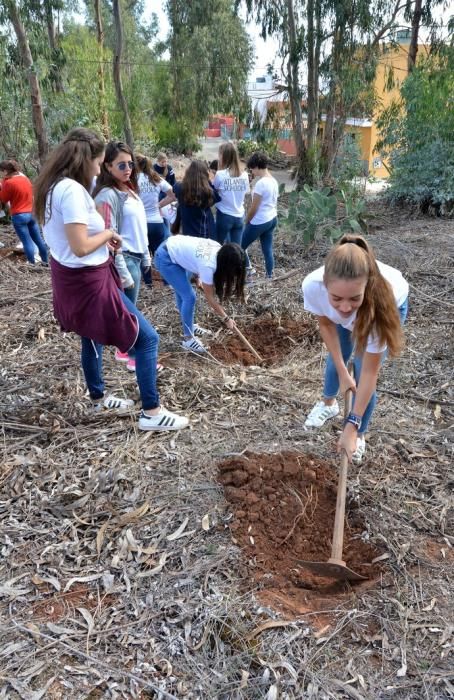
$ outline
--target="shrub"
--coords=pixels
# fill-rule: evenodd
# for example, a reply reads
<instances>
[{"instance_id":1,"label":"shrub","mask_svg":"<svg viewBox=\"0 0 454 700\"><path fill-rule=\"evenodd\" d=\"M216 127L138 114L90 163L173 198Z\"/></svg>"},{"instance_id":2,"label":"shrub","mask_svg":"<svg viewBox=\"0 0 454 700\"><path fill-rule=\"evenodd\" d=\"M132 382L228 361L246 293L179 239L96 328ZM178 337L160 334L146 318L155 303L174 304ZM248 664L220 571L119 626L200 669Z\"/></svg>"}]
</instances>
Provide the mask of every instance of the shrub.
<instances>
[{"instance_id":1,"label":"shrub","mask_svg":"<svg viewBox=\"0 0 454 700\"><path fill-rule=\"evenodd\" d=\"M164 116L157 119L154 125L156 136L156 150L165 149L179 153L190 155L200 149L200 145L192 126L183 121L179 121L171 120Z\"/></svg>"},{"instance_id":2,"label":"shrub","mask_svg":"<svg viewBox=\"0 0 454 700\"><path fill-rule=\"evenodd\" d=\"M277 150L276 143L273 141L259 141L242 139L237 142L237 149L239 154L241 158L247 159L251 154L257 151L261 151L267 153L267 155L271 156L275 155Z\"/></svg>"},{"instance_id":3,"label":"shrub","mask_svg":"<svg viewBox=\"0 0 454 700\"><path fill-rule=\"evenodd\" d=\"M296 233L298 238L302 235L303 243L307 245L311 244L320 236L328 237L333 243L345 233L355 232L363 234L367 231L367 223L366 204L364 199L360 199L341 190L334 191L329 188L317 190L305 185L302 190L291 192L289 196L289 206L286 221Z\"/></svg>"},{"instance_id":4,"label":"shrub","mask_svg":"<svg viewBox=\"0 0 454 700\"><path fill-rule=\"evenodd\" d=\"M441 214L454 213L454 47L445 46L437 53L419 61L417 66L403 83L401 90L401 101L393 104L382 113L379 122L381 134L380 150L390 158L390 188L387 193L391 199L415 204L425 211L432 209Z\"/></svg>"}]
</instances>

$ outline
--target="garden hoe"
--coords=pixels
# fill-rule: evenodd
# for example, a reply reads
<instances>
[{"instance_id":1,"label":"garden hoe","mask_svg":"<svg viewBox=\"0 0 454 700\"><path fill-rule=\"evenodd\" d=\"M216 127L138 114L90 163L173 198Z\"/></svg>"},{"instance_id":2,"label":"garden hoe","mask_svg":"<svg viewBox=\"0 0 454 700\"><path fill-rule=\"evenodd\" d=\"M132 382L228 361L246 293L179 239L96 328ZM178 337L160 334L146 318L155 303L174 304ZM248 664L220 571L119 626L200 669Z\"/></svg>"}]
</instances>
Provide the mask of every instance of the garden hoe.
<instances>
[{"instance_id":1,"label":"garden hoe","mask_svg":"<svg viewBox=\"0 0 454 700\"><path fill-rule=\"evenodd\" d=\"M361 575L350 569L346 566L346 562L342 559L344 527L348 466L348 457L345 451L342 451L337 492L337 497L331 554L327 562L319 562L298 560L298 564L307 569L320 576L332 578L342 581L358 581L365 580L368 578ZM348 416L351 406L352 391L348 390L345 396L344 419Z\"/></svg>"}]
</instances>

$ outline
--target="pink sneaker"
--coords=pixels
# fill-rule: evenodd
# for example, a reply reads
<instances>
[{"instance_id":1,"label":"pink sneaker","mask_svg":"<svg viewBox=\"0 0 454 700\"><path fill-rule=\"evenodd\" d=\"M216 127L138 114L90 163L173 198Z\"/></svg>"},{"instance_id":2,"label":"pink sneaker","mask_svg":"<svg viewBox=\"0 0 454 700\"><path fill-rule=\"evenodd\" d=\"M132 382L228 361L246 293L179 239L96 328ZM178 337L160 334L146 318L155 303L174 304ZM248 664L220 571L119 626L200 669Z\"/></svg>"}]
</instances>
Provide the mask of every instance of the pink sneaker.
<instances>
[{"instance_id":1,"label":"pink sneaker","mask_svg":"<svg viewBox=\"0 0 454 700\"><path fill-rule=\"evenodd\" d=\"M134 358L128 358L126 366L129 371L134 372L136 368L136 362Z\"/></svg>"},{"instance_id":2,"label":"pink sneaker","mask_svg":"<svg viewBox=\"0 0 454 700\"><path fill-rule=\"evenodd\" d=\"M117 349L115 353L115 360L120 361L118 362L123 362L125 363L129 361L129 358L128 353L123 353L121 352Z\"/></svg>"}]
</instances>

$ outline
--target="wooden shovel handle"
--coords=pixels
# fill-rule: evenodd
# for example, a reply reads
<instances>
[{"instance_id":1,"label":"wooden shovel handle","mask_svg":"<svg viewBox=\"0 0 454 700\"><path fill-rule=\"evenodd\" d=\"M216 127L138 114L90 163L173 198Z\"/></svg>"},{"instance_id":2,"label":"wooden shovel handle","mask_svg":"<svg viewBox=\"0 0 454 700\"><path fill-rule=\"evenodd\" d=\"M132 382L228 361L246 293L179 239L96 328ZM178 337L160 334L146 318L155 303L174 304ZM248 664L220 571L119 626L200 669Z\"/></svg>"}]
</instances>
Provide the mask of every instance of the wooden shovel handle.
<instances>
[{"instance_id":1,"label":"wooden shovel handle","mask_svg":"<svg viewBox=\"0 0 454 700\"><path fill-rule=\"evenodd\" d=\"M264 360L241 332L238 328L234 322L233 328L234 332L235 332L242 342L250 351L256 358L262 364Z\"/></svg>"},{"instance_id":2,"label":"wooden shovel handle","mask_svg":"<svg viewBox=\"0 0 454 700\"><path fill-rule=\"evenodd\" d=\"M344 531L346 496L348 468L348 454L343 450L341 456L341 461L339 473L334 527L330 563L336 563L345 564L342 559ZM352 399L352 392L349 388L345 394L344 409L344 420L350 414Z\"/></svg>"}]
</instances>

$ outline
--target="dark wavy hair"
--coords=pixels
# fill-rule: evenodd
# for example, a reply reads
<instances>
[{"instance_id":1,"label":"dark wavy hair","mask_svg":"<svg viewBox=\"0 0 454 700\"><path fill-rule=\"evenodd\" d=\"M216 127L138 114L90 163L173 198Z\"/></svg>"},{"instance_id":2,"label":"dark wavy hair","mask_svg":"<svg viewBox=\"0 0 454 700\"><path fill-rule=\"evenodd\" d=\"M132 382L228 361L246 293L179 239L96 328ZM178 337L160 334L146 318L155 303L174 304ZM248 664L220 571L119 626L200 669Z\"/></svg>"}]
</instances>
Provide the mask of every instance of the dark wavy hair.
<instances>
[{"instance_id":1,"label":"dark wavy hair","mask_svg":"<svg viewBox=\"0 0 454 700\"><path fill-rule=\"evenodd\" d=\"M217 254L217 262L213 280L216 292L221 302L233 296L243 302L245 301L244 290L246 279L246 254L239 244L233 243L225 243L220 249Z\"/></svg>"},{"instance_id":2,"label":"dark wavy hair","mask_svg":"<svg viewBox=\"0 0 454 700\"><path fill-rule=\"evenodd\" d=\"M0 170L7 172L7 177L16 173L20 172L20 167L17 161L13 159L7 159L0 162Z\"/></svg>"},{"instance_id":3,"label":"dark wavy hair","mask_svg":"<svg viewBox=\"0 0 454 700\"><path fill-rule=\"evenodd\" d=\"M214 196L212 188L210 184L208 168L206 162L199 160L194 160L190 164L185 173L182 183L182 199L183 203L189 206L201 207L202 208L211 207L214 203Z\"/></svg>"},{"instance_id":4,"label":"dark wavy hair","mask_svg":"<svg viewBox=\"0 0 454 700\"><path fill-rule=\"evenodd\" d=\"M263 152L258 151L253 153L252 153L247 162L247 168L251 169L253 168L266 169L269 164L269 159L267 155Z\"/></svg>"},{"instance_id":5,"label":"dark wavy hair","mask_svg":"<svg viewBox=\"0 0 454 700\"><path fill-rule=\"evenodd\" d=\"M50 218L52 207L52 195L55 185L65 177L78 181L89 193L92 185L92 160L98 157L104 152L105 144L103 139L96 132L83 128L77 128L70 131L64 139L51 153L44 164L35 182L34 189L34 209L37 220L42 224L46 221L46 199L48 203L47 213Z\"/></svg>"},{"instance_id":6,"label":"dark wavy hair","mask_svg":"<svg viewBox=\"0 0 454 700\"><path fill-rule=\"evenodd\" d=\"M104 161L101 166L100 175L98 176L95 188L92 194L93 198L104 188L118 188L119 183L113 175L109 171L106 166L111 164L120 153L126 153L131 157L131 161L135 164L127 184L134 192L138 193L137 170L137 163L132 150L127 144L121 141L112 140L106 145Z\"/></svg>"}]
</instances>

